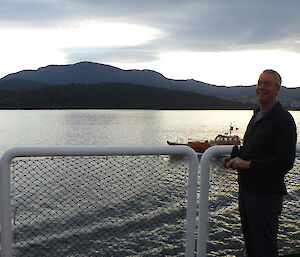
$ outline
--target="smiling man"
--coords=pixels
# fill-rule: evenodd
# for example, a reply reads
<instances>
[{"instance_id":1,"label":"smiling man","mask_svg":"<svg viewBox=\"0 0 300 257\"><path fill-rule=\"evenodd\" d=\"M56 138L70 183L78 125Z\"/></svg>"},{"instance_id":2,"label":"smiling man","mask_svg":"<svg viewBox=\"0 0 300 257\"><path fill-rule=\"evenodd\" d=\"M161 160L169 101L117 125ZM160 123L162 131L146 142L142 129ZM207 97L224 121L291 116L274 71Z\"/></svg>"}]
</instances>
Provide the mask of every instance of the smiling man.
<instances>
[{"instance_id":1,"label":"smiling man","mask_svg":"<svg viewBox=\"0 0 300 257\"><path fill-rule=\"evenodd\" d=\"M239 208L246 249L249 257L273 257L278 256L277 241L278 225L283 203L283 196L287 193L284 181L284 176L293 166L295 158L295 153L297 137L296 132L296 126L293 118L289 112L283 108L277 99L281 86L281 77L275 70L265 70L260 76L256 88L256 94L260 107L255 112L249 123L245 133L242 147L233 149L231 156L223 159L223 163L226 168L238 169L239 195Z\"/></svg>"},{"instance_id":2,"label":"smiling man","mask_svg":"<svg viewBox=\"0 0 300 257\"><path fill-rule=\"evenodd\" d=\"M281 79L280 75L276 72L271 70L266 70L260 75L256 88L256 92L257 98L260 104L260 112L263 113L267 112L267 111L272 105L276 103L278 94L279 94L281 86Z\"/></svg>"}]
</instances>

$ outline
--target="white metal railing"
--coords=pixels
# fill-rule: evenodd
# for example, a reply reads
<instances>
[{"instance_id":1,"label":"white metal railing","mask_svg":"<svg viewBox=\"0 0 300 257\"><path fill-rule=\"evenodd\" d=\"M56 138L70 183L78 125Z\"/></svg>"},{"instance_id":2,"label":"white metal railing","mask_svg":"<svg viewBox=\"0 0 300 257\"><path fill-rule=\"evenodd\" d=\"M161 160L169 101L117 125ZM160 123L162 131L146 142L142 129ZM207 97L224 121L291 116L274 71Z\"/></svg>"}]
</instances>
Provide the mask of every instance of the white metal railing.
<instances>
[{"instance_id":1,"label":"white metal railing","mask_svg":"<svg viewBox=\"0 0 300 257\"><path fill-rule=\"evenodd\" d=\"M212 158L219 155L230 154L233 146L214 146L207 149L204 153L201 158L200 165L200 195L199 206L198 229L197 252L197 257L205 257L207 253L207 244L208 238L207 234L208 228L208 215L209 209L208 211L209 201L209 190L210 184L209 180L211 163Z\"/></svg>"},{"instance_id":2,"label":"white metal railing","mask_svg":"<svg viewBox=\"0 0 300 257\"><path fill-rule=\"evenodd\" d=\"M201 158L200 165L200 192L199 209L198 226L197 239L198 237L197 244L197 257L205 257L207 254L208 230L209 196L210 181L209 180L211 168L211 159L218 156L227 155L231 153L233 146L213 146L205 151ZM296 152L300 154L300 144L296 144Z\"/></svg>"},{"instance_id":3,"label":"white metal railing","mask_svg":"<svg viewBox=\"0 0 300 257\"><path fill-rule=\"evenodd\" d=\"M1 257L12 257L12 219L10 197L11 190L10 179L10 166L13 159L17 157L21 157L60 156L92 156L143 155L179 155L186 156L189 161L189 166L187 194L187 209L186 230L185 257L204 257L207 255L208 227L208 222L209 190L210 184L209 180L211 167L211 159L217 156L227 155L231 153L232 146L214 146L207 149L201 158L200 167L200 180L198 185L198 157L192 149L186 146L168 146L118 147L113 147L21 147L11 149L4 153L0 160L0 186L1 244ZM198 210L198 220L196 225L197 205L197 191L199 185L200 192ZM300 154L300 144L298 144L296 150ZM197 246L196 243L196 233L197 235Z\"/></svg>"},{"instance_id":4,"label":"white metal railing","mask_svg":"<svg viewBox=\"0 0 300 257\"><path fill-rule=\"evenodd\" d=\"M187 197L186 237L185 248L185 256L190 257L195 256L195 241L197 198L198 164L198 158L195 152L190 148L186 146L149 146L139 147L141 146L131 147L116 146L112 147L23 147L13 148L4 153L0 160L0 191L1 239L1 257L12 257L12 224L11 201L10 197L11 191L10 177L11 169L10 165L13 159L17 157L30 157L53 156L99 156L142 155L179 155L187 157L189 170L188 174Z\"/></svg>"}]
</instances>

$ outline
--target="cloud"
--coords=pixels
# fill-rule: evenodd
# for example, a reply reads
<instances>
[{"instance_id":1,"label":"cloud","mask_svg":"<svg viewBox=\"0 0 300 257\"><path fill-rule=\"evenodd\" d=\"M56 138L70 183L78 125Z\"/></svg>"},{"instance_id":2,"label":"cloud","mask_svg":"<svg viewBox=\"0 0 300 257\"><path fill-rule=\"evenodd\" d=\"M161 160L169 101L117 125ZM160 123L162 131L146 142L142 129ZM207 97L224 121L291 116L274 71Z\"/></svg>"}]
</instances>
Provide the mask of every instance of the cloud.
<instances>
[{"instance_id":1,"label":"cloud","mask_svg":"<svg viewBox=\"0 0 300 257\"><path fill-rule=\"evenodd\" d=\"M113 48L89 48L65 49L66 56L67 60L71 63L75 63L81 61L87 60L104 63L120 62L124 63L128 63L149 62L154 61L158 59L157 52L155 51L147 50L143 48L141 49L138 47L117 47Z\"/></svg>"},{"instance_id":2,"label":"cloud","mask_svg":"<svg viewBox=\"0 0 300 257\"><path fill-rule=\"evenodd\" d=\"M297 12L300 8L300 1L264 0L243 1L237 0L214 0L206 1L188 0L184 1L180 0L101 0L97 1L85 0L2 0L0 12L0 23L4 26L20 27L25 26L35 28L60 28L73 26L84 21L95 21L101 23L116 23L135 24L162 31L158 36L135 47L99 47L82 45L82 49L69 47L66 52L70 60L79 58L85 54L92 57L97 56L104 59L120 58L118 60L142 60L144 55L144 61L152 60L158 57L159 53L177 51L204 52L210 51L215 52L221 51L273 49L282 49L300 52L300 26L300 16Z\"/></svg>"},{"instance_id":3,"label":"cloud","mask_svg":"<svg viewBox=\"0 0 300 257\"><path fill-rule=\"evenodd\" d=\"M281 0L281 2L273 1L278 4L270 4L271 1L210 1L203 4L194 2L189 5L182 11L185 13L180 15L178 20L162 24L163 28L169 32L168 44L172 42L180 48L184 48L188 50L201 51L243 50L244 49L254 48L259 49L263 47L276 47L280 48L281 44L285 45L296 42L300 35L300 30L298 25L300 21L300 17L296 11L300 6L300 3L293 4L287 4Z\"/></svg>"}]
</instances>

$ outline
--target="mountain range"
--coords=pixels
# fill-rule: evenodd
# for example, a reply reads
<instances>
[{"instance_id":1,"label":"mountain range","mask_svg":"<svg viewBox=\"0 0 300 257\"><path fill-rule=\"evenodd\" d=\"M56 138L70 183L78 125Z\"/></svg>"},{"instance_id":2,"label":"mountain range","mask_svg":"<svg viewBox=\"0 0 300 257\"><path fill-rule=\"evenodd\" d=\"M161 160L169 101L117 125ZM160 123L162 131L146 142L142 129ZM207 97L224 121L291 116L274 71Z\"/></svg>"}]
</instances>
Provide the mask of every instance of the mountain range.
<instances>
[{"instance_id":1,"label":"mountain range","mask_svg":"<svg viewBox=\"0 0 300 257\"><path fill-rule=\"evenodd\" d=\"M253 108L255 101L255 85L229 87L212 85L200 81L192 80L176 80L167 78L155 71L149 70L125 70L108 65L90 62L81 62L76 64L64 65L51 65L34 70L25 70L10 74L0 79L0 108L90 108L129 108L182 109L248 109ZM279 100L289 109L300 109L300 88L290 88L282 87ZM76 96L75 91L82 96L86 94L94 97L93 104L89 106L89 99L78 104L78 96ZM120 93L128 95L126 99L122 99L123 104L121 106L117 101L113 101L114 98L121 99ZM64 104L66 99L64 98L72 96L68 105ZM95 94L101 95L102 98L97 100ZM44 99L39 101L33 104L39 98ZM107 104L103 105L104 98ZM156 100L160 97L160 101Z\"/></svg>"}]
</instances>

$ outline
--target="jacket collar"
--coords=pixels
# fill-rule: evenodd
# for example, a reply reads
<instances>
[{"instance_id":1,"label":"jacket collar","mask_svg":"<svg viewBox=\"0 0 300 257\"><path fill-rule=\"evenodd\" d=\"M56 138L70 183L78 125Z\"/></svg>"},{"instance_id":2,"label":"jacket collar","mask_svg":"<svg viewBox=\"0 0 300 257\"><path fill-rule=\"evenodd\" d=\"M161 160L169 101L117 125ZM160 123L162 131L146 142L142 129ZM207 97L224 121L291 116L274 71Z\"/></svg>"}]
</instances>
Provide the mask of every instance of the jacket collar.
<instances>
[{"instance_id":1,"label":"jacket collar","mask_svg":"<svg viewBox=\"0 0 300 257\"><path fill-rule=\"evenodd\" d=\"M265 111L266 115L271 113L275 110L279 110L277 109L282 108L282 104L281 106L280 102L276 101L278 102L275 102L266 112ZM254 114L258 114L256 113L260 112L260 108L258 106L258 108L254 110Z\"/></svg>"},{"instance_id":2,"label":"jacket collar","mask_svg":"<svg viewBox=\"0 0 300 257\"><path fill-rule=\"evenodd\" d=\"M259 121L262 120L267 119L271 117L272 117L277 114L279 110L283 109L282 105L277 100L277 102L273 104L270 108L265 114ZM253 120L255 116L260 110L260 108L258 108L254 111Z\"/></svg>"}]
</instances>

